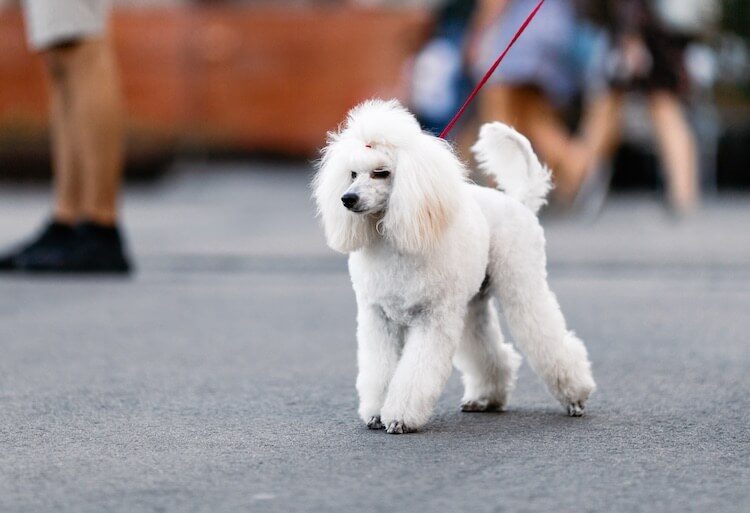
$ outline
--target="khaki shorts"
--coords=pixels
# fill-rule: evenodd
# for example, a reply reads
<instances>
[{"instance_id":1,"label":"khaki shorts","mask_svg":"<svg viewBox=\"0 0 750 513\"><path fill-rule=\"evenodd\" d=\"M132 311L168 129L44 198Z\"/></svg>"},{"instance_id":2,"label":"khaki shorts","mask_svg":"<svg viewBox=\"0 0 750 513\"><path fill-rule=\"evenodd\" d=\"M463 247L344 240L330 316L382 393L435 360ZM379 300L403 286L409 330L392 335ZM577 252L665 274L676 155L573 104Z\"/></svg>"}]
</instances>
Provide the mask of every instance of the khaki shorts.
<instances>
[{"instance_id":1,"label":"khaki shorts","mask_svg":"<svg viewBox=\"0 0 750 513\"><path fill-rule=\"evenodd\" d=\"M110 0L23 0L24 13L26 22L27 36L30 46L36 50L43 50L60 44L87 38L102 36L106 29Z\"/></svg>"}]
</instances>

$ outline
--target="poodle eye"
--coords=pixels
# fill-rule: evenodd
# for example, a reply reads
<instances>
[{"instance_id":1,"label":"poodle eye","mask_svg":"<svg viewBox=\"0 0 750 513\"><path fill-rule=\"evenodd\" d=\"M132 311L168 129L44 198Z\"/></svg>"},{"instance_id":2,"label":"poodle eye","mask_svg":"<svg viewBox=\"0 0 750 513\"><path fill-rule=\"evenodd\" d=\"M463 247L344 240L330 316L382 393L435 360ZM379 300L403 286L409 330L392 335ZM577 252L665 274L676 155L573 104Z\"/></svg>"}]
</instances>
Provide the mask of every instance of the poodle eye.
<instances>
[{"instance_id":1,"label":"poodle eye","mask_svg":"<svg viewBox=\"0 0 750 513\"><path fill-rule=\"evenodd\" d=\"M352 179L356 179L357 177L357 173L353 171L351 173L351 177Z\"/></svg>"},{"instance_id":2,"label":"poodle eye","mask_svg":"<svg viewBox=\"0 0 750 513\"><path fill-rule=\"evenodd\" d=\"M391 173L387 170L379 169L371 172L371 178L376 179L385 179L389 177Z\"/></svg>"}]
</instances>

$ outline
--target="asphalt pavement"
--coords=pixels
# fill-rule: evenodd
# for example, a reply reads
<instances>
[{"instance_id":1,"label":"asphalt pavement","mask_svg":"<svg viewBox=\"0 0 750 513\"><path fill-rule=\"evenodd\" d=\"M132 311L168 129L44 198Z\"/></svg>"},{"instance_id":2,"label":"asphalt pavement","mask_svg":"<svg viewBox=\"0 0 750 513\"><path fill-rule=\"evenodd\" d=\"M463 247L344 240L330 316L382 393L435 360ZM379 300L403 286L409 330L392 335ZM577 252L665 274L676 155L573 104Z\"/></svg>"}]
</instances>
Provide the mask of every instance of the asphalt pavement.
<instances>
[{"instance_id":1,"label":"asphalt pavement","mask_svg":"<svg viewBox=\"0 0 750 513\"><path fill-rule=\"evenodd\" d=\"M701 213L678 223L663 210L658 197L615 197L597 222L545 218L551 282L571 326L587 344L599 387L582 419L567 417L524 363L508 413L470 414L459 412L460 382L455 373L425 431L400 437L367 430L357 418L355 389L355 306L344 258L326 249L309 196L310 170L304 166L256 164L205 164L197 162L178 165L172 175L156 184L129 187L124 208L126 228L139 271L130 279L0 276L0 512L398 512L749 512L750 501L750 196L709 198ZM0 248L13 243L38 226L46 214L47 195L43 188L0 184Z\"/></svg>"}]
</instances>

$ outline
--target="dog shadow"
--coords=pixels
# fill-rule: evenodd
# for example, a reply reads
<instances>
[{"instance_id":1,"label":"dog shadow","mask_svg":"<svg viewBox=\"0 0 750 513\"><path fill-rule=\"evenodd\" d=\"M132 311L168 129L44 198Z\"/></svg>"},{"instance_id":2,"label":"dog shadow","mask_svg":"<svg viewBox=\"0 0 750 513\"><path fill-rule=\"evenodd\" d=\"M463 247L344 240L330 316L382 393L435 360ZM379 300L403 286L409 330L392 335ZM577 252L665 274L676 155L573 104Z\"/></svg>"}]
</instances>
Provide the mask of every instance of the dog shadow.
<instances>
[{"instance_id":1,"label":"dog shadow","mask_svg":"<svg viewBox=\"0 0 750 513\"><path fill-rule=\"evenodd\" d=\"M534 432L541 435L547 432L557 432L581 429L590 424L596 417L588 411L583 417L574 418L569 416L561 409L551 407L543 409L516 409L512 408L503 412L468 412L456 411L439 413L421 430L413 434L448 435L452 437L465 437L472 438L491 434L506 437Z\"/></svg>"}]
</instances>

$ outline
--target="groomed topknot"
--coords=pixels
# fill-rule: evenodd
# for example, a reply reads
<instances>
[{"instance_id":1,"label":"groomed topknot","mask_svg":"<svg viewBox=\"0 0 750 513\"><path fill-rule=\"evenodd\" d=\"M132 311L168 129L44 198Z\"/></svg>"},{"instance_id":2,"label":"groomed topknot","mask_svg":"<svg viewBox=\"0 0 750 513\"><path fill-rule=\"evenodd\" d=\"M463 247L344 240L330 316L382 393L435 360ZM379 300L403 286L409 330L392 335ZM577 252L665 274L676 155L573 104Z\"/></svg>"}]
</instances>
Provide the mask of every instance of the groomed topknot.
<instances>
[{"instance_id":1,"label":"groomed topknot","mask_svg":"<svg viewBox=\"0 0 750 513\"><path fill-rule=\"evenodd\" d=\"M421 128L415 117L395 99L387 100L373 99L364 102L351 109L348 114L344 127L340 135L347 138L351 137L360 140L366 145L404 147L422 134Z\"/></svg>"}]
</instances>

